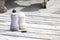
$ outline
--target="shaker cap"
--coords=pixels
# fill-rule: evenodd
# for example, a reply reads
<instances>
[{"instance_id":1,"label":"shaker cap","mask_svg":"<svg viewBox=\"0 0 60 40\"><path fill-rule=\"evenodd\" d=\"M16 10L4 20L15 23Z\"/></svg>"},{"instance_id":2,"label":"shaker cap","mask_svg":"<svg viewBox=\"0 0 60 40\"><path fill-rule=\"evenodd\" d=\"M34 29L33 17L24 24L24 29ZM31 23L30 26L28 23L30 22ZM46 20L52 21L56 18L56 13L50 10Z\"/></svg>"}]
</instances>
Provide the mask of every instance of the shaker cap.
<instances>
[{"instance_id":1,"label":"shaker cap","mask_svg":"<svg viewBox=\"0 0 60 40\"><path fill-rule=\"evenodd\" d=\"M12 12L15 13L16 11L17 10L13 9Z\"/></svg>"}]
</instances>

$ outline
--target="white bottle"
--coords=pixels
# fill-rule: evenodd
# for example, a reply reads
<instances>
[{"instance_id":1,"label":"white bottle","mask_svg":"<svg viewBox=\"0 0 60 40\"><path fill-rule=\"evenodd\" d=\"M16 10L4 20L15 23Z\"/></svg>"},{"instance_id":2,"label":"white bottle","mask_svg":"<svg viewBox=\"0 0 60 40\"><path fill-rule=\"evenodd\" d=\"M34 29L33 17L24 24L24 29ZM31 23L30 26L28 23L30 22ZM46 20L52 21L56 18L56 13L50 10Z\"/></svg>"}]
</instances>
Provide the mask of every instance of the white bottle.
<instances>
[{"instance_id":1,"label":"white bottle","mask_svg":"<svg viewBox=\"0 0 60 40\"><path fill-rule=\"evenodd\" d=\"M21 30L21 32L26 32L26 19L25 21L26 18L24 13L23 12L19 12L19 30Z\"/></svg>"},{"instance_id":2,"label":"white bottle","mask_svg":"<svg viewBox=\"0 0 60 40\"><path fill-rule=\"evenodd\" d=\"M14 9L11 14L11 24L10 29L11 31L15 31L19 30L18 19L18 12L17 14L15 9Z\"/></svg>"}]
</instances>

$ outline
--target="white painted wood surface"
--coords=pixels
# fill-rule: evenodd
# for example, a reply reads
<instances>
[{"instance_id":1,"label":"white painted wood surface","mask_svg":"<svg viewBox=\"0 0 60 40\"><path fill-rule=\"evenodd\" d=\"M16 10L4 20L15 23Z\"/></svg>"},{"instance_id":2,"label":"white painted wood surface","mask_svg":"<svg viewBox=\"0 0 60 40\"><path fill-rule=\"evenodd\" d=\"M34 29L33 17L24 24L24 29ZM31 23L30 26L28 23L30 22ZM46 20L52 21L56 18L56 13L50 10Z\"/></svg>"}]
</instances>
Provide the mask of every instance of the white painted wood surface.
<instances>
[{"instance_id":1,"label":"white painted wood surface","mask_svg":"<svg viewBox=\"0 0 60 40\"><path fill-rule=\"evenodd\" d=\"M16 32L18 31L14 32L9 31L10 27L9 24L10 26L10 20L11 22L10 17L10 15L8 14L6 14L12 11L8 10L9 11L5 14L0 14L0 35L1 37L0 38L3 39L3 38L9 40L25 40L23 39L28 40L60 40L60 0L56 1L58 0L55 0L55 4L47 9L38 9L40 8L36 6L35 8L35 6L31 7L33 6L29 7L31 6L27 7L15 7L17 10L22 11L26 14L26 18L27 26L26 30L29 32L25 33L21 33L20 31ZM10 6L11 8L11 5ZM24 10L23 11L23 9L24 9ZM31 12L31 10L32 10L32 11Z\"/></svg>"}]
</instances>

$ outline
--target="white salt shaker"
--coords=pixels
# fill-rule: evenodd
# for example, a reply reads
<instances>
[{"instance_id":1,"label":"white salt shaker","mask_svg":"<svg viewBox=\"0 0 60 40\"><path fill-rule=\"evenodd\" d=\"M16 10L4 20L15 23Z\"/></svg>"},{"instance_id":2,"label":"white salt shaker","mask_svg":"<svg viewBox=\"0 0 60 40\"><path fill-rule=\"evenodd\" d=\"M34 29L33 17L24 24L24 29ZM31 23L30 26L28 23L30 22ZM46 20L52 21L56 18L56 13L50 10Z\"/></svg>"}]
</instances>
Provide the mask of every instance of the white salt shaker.
<instances>
[{"instance_id":1,"label":"white salt shaker","mask_svg":"<svg viewBox=\"0 0 60 40\"><path fill-rule=\"evenodd\" d=\"M21 30L21 32L27 32L26 29L26 19L25 21L26 18L25 13L21 12L19 12L19 30Z\"/></svg>"},{"instance_id":2,"label":"white salt shaker","mask_svg":"<svg viewBox=\"0 0 60 40\"><path fill-rule=\"evenodd\" d=\"M15 9L14 8L11 14L11 21L10 30L13 31L18 31L19 29L18 18L18 12L17 14Z\"/></svg>"}]
</instances>

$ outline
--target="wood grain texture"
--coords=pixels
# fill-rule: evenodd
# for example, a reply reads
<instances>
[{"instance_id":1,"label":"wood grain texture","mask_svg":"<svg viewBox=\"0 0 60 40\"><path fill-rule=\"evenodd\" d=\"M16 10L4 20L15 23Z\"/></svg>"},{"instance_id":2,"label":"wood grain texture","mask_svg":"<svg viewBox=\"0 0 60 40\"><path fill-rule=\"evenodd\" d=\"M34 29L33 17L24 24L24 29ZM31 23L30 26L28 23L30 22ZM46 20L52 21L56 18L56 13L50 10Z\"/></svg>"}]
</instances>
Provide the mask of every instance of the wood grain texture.
<instances>
[{"instance_id":1,"label":"wood grain texture","mask_svg":"<svg viewBox=\"0 0 60 40\"><path fill-rule=\"evenodd\" d=\"M19 10L19 12L23 11L26 15L26 21L27 25L26 30L29 32L25 33L21 33L20 31L12 32L10 30L10 20L11 22L10 18L10 14L7 13L11 12L12 9L8 10L9 11L5 14L0 14L0 35L2 35L9 40L13 40L11 39L16 40L14 39L18 40L17 39L25 40L23 39L30 40L60 40L60 10L59 12L60 8L60 0L56 1L58 0L55 0L55 1L54 5L50 7L47 9L39 9L39 8L38 4L36 7L36 5L24 7L19 7L21 6L17 7L16 6L16 10ZM11 5L10 7L12 7ZM31 10L32 10L32 11L31 12Z\"/></svg>"}]
</instances>

